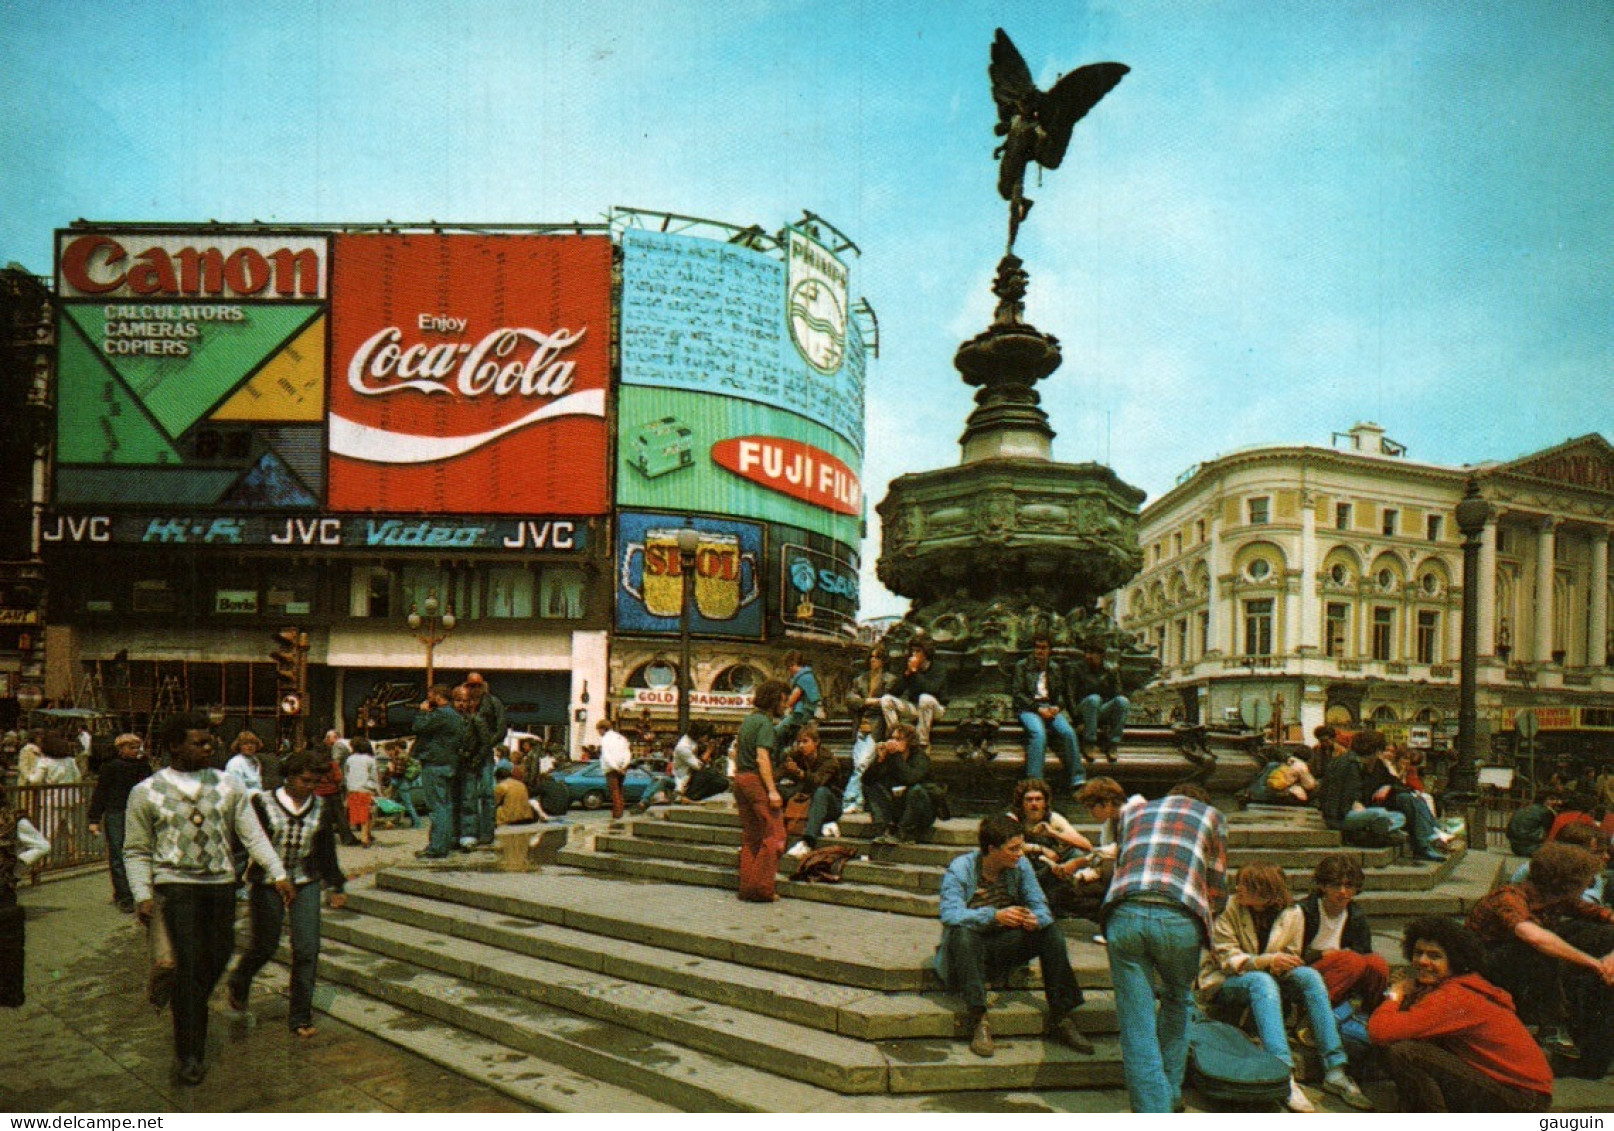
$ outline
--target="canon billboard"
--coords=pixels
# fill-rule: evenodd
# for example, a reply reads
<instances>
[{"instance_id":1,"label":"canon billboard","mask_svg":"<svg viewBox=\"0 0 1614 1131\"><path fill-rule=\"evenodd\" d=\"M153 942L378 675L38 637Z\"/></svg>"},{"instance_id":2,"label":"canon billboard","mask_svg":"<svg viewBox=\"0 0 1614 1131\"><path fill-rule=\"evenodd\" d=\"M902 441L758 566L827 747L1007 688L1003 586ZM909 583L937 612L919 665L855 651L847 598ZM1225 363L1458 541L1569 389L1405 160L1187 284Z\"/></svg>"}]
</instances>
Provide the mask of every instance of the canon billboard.
<instances>
[{"instance_id":1,"label":"canon billboard","mask_svg":"<svg viewBox=\"0 0 1614 1131\"><path fill-rule=\"evenodd\" d=\"M275 232L227 233L206 229L162 231L66 230L57 235L58 320L58 393L55 502L71 506L103 506L313 510L324 501L324 440L329 239L323 234Z\"/></svg>"}]
</instances>

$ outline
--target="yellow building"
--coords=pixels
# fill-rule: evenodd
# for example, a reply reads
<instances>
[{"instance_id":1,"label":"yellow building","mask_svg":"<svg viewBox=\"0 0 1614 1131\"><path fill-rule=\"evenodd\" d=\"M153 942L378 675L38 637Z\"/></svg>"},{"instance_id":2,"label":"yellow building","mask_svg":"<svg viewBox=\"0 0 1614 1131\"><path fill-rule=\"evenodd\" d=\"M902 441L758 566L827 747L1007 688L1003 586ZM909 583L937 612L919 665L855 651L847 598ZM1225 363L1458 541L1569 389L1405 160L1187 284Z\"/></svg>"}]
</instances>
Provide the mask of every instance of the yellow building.
<instances>
[{"instance_id":1,"label":"yellow building","mask_svg":"<svg viewBox=\"0 0 1614 1131\"><path fill-rule=\"evenodd\" d=\"M1350 726L1367 722L1439 748L1456 729L1464 551L1452 512L1473 476L1494 514L1483 533L1479 572L1479 700L1481 736L1510 729L1516 708L1544 705L1543 728L1585 732L1593 753L1610 753L1614 724L1614 637L1610 633L1609 543L1614 527L1614 446L1595 433L1515 460L1459 468L1416 462L1377 425L1364 423L1334 437L1335 446L1281 445L1244 449L1197 465L1139 516L1145 569L1113 598L1117 620L1155 650L1164 664L1159 679L1138 696L1139 705L1162 719L1229 721L1250 701L1264 701L1282 716L1294 740L1326 721Z\"/></svg>"}]
</instances>

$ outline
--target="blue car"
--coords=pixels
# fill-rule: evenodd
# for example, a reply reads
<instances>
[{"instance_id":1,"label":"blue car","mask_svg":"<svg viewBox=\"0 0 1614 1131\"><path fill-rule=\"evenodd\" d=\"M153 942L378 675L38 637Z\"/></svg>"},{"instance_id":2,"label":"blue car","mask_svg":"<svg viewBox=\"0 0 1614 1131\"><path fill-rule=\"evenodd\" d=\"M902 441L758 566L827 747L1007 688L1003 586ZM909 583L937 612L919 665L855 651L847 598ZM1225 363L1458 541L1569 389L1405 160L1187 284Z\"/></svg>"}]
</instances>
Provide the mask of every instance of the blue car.
<instances>
[{"instance_id":1,"label":"blue car","mask_svg":"<svg viewBox=\"0 0 1614 1131\"><path fill-rule=\"evenodd\" d=\"M598 761L590 761L555 775L553 779L565 784L572 803L588 810L597 810L609 803L609 791L603 767ZM647 771L640 763L633 763L626 774L623 785L623 793L626 803L633 804L639 801L660 775Z\"/></svg>"}]
</instances>

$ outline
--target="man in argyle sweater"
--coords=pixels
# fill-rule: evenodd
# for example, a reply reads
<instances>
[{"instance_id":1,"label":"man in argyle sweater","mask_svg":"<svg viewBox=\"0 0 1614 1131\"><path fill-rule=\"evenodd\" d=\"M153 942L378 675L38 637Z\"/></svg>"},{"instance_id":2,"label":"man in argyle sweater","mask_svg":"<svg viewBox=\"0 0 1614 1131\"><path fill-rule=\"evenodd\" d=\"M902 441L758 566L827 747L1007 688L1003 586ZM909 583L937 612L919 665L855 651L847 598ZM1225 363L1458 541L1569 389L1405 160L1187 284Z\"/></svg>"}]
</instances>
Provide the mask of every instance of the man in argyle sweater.
<instances>
[{"instance_id":1,"label":"man in argyle sweater","mask_svg":"<svg viewBox=\"0 0 1614 1131\"><path fill-rule=\"evenodd\" d=\"M160 735L171 765L143 781L130 793L124 851L126 870L140 920L149 923L161 900L161 911L174 951L176 974L172 1005L179 1082L198 1085L205 1075L208 1000L234 949L236 878L232 851L239 843L262 869L285 901L296 895L283 864L248 805L248 795L235 778L212 768L215 742L204 715L188 713L170 717Z\"/></svg>"}]
</instances>

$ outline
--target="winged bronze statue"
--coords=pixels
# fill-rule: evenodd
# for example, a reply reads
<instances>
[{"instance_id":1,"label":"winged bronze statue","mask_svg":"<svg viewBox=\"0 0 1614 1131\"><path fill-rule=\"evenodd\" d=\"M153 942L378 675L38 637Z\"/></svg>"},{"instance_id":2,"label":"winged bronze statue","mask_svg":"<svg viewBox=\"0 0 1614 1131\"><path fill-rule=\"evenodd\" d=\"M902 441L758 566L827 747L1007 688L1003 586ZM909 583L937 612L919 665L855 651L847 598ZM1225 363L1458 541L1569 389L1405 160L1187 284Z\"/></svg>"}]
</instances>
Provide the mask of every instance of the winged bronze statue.
<instances>
[{"instance_id":1,"label":"winged bronze statue","mask_svg":"<svg viewBox=\"0 0 1614 1131\"><path fill-rule=\"evenodd\" d=\"M1061 165L1075 126L1130 70L1123 64L1108 62L1085 65L1059 78L1046 93L1036 87L1025 60L1004 31L998 28L992 45L989 75L1000 118L994 132L1005 139L992 156L1001 159L998 192L1010 205L1009 246L1011 250L1019 226L1034 203L1023 195L1026 167L1033 162L1049 170Z\"/></svg>"}]
</instances>

